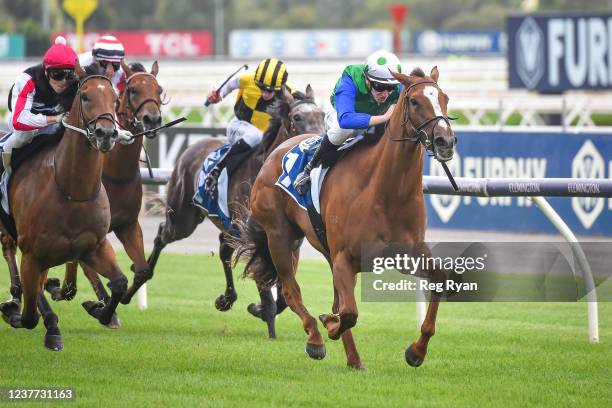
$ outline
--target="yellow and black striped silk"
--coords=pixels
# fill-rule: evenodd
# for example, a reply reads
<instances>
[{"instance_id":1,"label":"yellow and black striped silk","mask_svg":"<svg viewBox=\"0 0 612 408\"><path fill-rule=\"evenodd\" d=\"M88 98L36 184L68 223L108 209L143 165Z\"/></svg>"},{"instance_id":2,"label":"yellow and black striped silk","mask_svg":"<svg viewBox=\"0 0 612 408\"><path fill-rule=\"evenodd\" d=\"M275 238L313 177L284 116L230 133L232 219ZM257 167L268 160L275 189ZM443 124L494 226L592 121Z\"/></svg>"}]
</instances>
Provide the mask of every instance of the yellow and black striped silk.
<instances>
[{"instance_id":1,"label":"yellow and black striped silk","mask_svg":"<svg viewBox=\"0 0 612 408\"><path fill-rule=\"evenodd\" d=\"M255 72L255 81L272 88L276 90L280 90L281 86L286 82L288 75L285 64L281 61L275 58L267 58L259 64Z\"/></svg>"},{"instance_id":2,"label":"yellow and black striped silk","mask_svg":"<svg viewBox=\"0 0 612 408\"><path fill-rule=\"evenodd\" d=\"M234 109L235 114L238 119L246 121L252 124L263 132L267 129L271 116L265 111L274 101L275 97L269 101L265 101L262 97L262 92L255 82L255 73L249 73L240 76L240 86L239 91ZM291 93L294 93L294 89L287 84L286 85Z\"/></svg>"}]
</instances>

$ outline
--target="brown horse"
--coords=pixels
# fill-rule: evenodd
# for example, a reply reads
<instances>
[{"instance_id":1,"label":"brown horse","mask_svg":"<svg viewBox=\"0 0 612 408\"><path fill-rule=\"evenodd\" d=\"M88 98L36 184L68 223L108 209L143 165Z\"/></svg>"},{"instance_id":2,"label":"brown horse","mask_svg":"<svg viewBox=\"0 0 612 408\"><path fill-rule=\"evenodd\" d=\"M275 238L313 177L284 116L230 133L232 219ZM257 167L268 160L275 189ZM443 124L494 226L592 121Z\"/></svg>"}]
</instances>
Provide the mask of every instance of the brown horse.
<instances>
[{"instance_id":1,"label":"brown horse","mask_svg":"<svg viewBox=\"0 0 612 408\"><path fill-rule=\"evenodd\" d=\"M145 259L142 231L138 219L142 202L142 185L139 162L142 145L142 138L136 138L132 144L118 146L105 157L102 176L102 180L110 202L111 216L110 232L114 232L123 245L128 255L133 262L132 269L135 273L133 285L120 302L128 304L136 290L153 275ZM122 127L134 133L155 128L161 125L161 98L162 90L156 79L159 68L156 60L148 74L140 64L134 64L130 67L122 62L122 67L127 76L125 89L120 96L117 112L119 123ZM77 263L67 263L66 274L61 290L57 279L47 281L47 288L51 293L54 300L71 300L76 293L76 281ZM90 281L101 303L107 303L110 298L96 272L81 262L84 273ZM119 327L119 320L114 315L109 327Z\"/></svg>"},{"instance_id":2,"label":"brown horse","mask_svg":"<svg viewBox=\"0 0 612 408\"><path fill-rule=\"evenodd\" d=\"M271 109L272 118L271 123L259 147L235 172L229 180L228 202L232 220L243 218L244 209L249 197L251 186L265 159L272 150L290 137L307 132L321 132L324 128L322 112L314 102L312 89L308 84L305 95L298 92L295 97L285 89L282 98ZM162 250L167 244L190 236L198 224L202 222L207 215L192 203L195 190L195 184L205 158L213 151L224 144L220 140L207 138L189 147L182 154L173 171L167 187L166 220L160 224L154 243L154 248L149 258L149 263L152 272ZM220 312L229 310L237 298L234 286L231 264L233 249L229 246L226 235L228 232L218 218L210 219L221 231L219 236L220 246L220 255L226 278L226 291L216 299L215 305ZM249 305L250 312L266 321L270 337L275 338L274 320L277 313L285 307L281 298L278 305L274 302L270 289L266 288L260 294L263 306Z\"/></svg>"},{"instance_id":3,"label":"brown horse","mask_svg":"<svg viewBox=\"0 0 612 408\"><path fill-rule=\"evenodd\" d=\"M373 146L357 146L333 167L329 171L321 193L321 213L327 229L328 254L315 234L307 213L275 185L282 171L281 165L284 154L307 137L298 137L286 142L273 152L263 166L254 184L251 195L252 218L242 226L236 253L249 256L248 271L259 282L269 282L278 277L287 304L301 318L308 337L306 350L311 358L322 359L326 352L323 339L318 329L316 320L305 308L295 276L300 241L305 235L311 244L327 255L332 270L334 289L333 313L319 316L331 340L342 338L349 366L359 370L363 367L350 329L356 324L358 315L354 292L357 274L360 270L363 243L375 245L398 242L416 245L420 250L430 253L424 242L426 219L422 185L423 154L427 147L442 161L451 160L456 140L448 121L447 108L448 98L437 85L438 71L435 67L428 77L418 68L409 76L397 73L392 74L402 83L404 88L381 140ZM421 337L406 350L406 361L416 367L421 364L425 356L429 339L434 333L435 321L439 298L434 292L424 323L421 328Z\"/></svg>"},{"instance_id":4,"label":"brown horse","mask_svg":"<svg viewBox=\"0 0 612 408\"><path fill-rule=\"evenodd\" d=\"M79 261L108 278L112 295L107 305L90 310L102 324L107 324L127 288L127 279L120 270L112 247L106 238L110 222L110 209L107 195L101 180L104 153L108 152L114 147L117 137L114 110L117 97L107 76L97 74L89 75L77 63L76 71L79 81L77 93L73 100L68 118L64 123L67 128L59 144L39 151L34 154L13 173L9 189L9 201L18 236L17 244L22 254L20 270L24 301L22 313L19 317L19 303L9 302L2 305L3 317L15 327L34 328L38 322L37 305L42 315L46 326L45 347L54 350L62 350L63 343L57 323L57 318L46 299L43 288L49 268L70 261ZM19 277L12 277L11 282L19 281Z\"/></svg>"}]
</instances>

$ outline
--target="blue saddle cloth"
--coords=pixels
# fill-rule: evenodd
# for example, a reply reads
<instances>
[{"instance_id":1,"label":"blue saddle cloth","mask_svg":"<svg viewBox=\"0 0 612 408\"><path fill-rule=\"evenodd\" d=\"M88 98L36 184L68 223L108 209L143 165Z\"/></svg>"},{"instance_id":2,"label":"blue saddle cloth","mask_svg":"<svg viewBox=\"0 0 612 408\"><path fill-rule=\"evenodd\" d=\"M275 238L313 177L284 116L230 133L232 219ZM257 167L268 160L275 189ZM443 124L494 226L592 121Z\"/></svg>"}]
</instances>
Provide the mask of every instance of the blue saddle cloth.
<instances>
[{"instance_id":1,"label":"blue saddle cloth","mask_svg":"<svg viewBox=\"0 0 612 408\"><path fill-rule=\"evenodd\" d=\"M315 209L320 214L320 192L322 188L324 180L329 168L323 168L320 166L313 168L310 174L311 183L310 190L304 195L300 195L295 189L293 185L299 173L302 172L306 165L311 159L322 140L322 135L317 135L304 140L287 152L282 159L282 173L275 184L281 188L301 207L306 210L313 205ZM341 151L347 151L364 139L364 135L358 135L353 138L346 141L338 150Z\"/></svg>"},{"instance_id":2,"label":"blue saddle cloth","mask_svg":"<svg viewBox=\"0 0 612 408\"><path fill-rule=\"evenodd\" d=\"M216 217L221 220L225 229L229 230L231 235L238 236L231 219L228 204L228 193L229 179L226 167L221 172L218 179L218 193L215 201L205 189L205 179L210 172L215 166L227 153L232 144L225 144L209 154L204 161L196 183L196 191L192 201L195 205L203 210L208 217Z\"/></svg>"}]
</instances>

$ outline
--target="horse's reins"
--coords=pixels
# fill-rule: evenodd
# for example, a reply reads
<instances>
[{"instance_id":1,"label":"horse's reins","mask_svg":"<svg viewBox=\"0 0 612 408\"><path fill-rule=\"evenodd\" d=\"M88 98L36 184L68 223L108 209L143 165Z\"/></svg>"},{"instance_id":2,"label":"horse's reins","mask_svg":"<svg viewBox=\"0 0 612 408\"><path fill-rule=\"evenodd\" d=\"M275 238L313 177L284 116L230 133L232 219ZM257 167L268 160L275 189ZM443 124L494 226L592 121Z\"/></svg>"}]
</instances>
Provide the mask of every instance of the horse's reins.
<instances>
[{"instance_id":1,"label":"horse's reins","mask_svg":"<svg viewBox=\"0 0 612 408\"><path fill-rule=\"evenodd\" d=\"M460 191L445 161L441 160L438 156L435 143L433 143L434 135L434 131L440 120L445 121L450 128L450 121L458 119L453 117L438 115L426 120L422 123L416 126L413 123L410 119L410 104L408 99L410 90L415 87L422 84L432 84L438 86L436 82L432 80L422 80L409 85L406 89L404 99L402 129L406 129L406 125L410 124L411 129L415 135L414 137L403 137L390 140L397 141L410 141L422 144L432 157L439 161L455 191ZM434 122L429 133L423 128Z\"/></svg>"},{"instance_id":2,"label":"horse's reins","mask_svg":"<svg viewBox=\"0 0 612 408\"><path fill-rule=\"evenodd\" d=\"M110 120L115 127L116 122L114 118L114 114L108 112L101 114L88 122L84 116L82 106L82 100L80 96L82 86L90 79L101 78L109 82L113 90L112 81L104 75L91 75L79 82L77 93L75 97L79 99L79 126L84 125L86 129L71 125L62 117L62 125L66 128L72 130L85 136L92 147L97 148L94 141L95 137L94 132L98 120ZM92 197L85 199L77 199L73 197L68 193L62 189L57 180L57 174L56 157L54 153L53 158L54 178L55 184L59 192L69 201L82 202L91 201L97 197L101 189L102 183L98 183L98 186ZM89 127L93 124L93 128Z\"/></svg>"}]
</instances>

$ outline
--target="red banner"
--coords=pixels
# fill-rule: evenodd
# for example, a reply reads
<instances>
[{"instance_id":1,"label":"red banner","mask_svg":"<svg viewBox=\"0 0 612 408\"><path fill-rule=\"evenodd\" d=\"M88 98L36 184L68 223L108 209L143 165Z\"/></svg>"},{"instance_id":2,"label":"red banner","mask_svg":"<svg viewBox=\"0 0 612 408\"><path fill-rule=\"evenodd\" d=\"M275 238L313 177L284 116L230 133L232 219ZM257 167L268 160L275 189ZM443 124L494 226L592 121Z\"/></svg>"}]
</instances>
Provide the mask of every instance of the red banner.
<instances>
[{"instance_id":1,"label":"red banner","mask_svg":"<svg viewBox=\"0 0 612 408\"><path fill-rule=\"evenodd\" d=\"M194 57L211 55L213 50L212 47L212 37L209 31L121 31L117 32L89 32L84 35L84 50L91 50L96 40L103 35L114 35L118 40L122 42L125 48L127 57ZM52 40L58 35L64 35L67 39L69 44L75 48L77 45L75 33L54 33Z\"/></svg>"}]
</instances>

